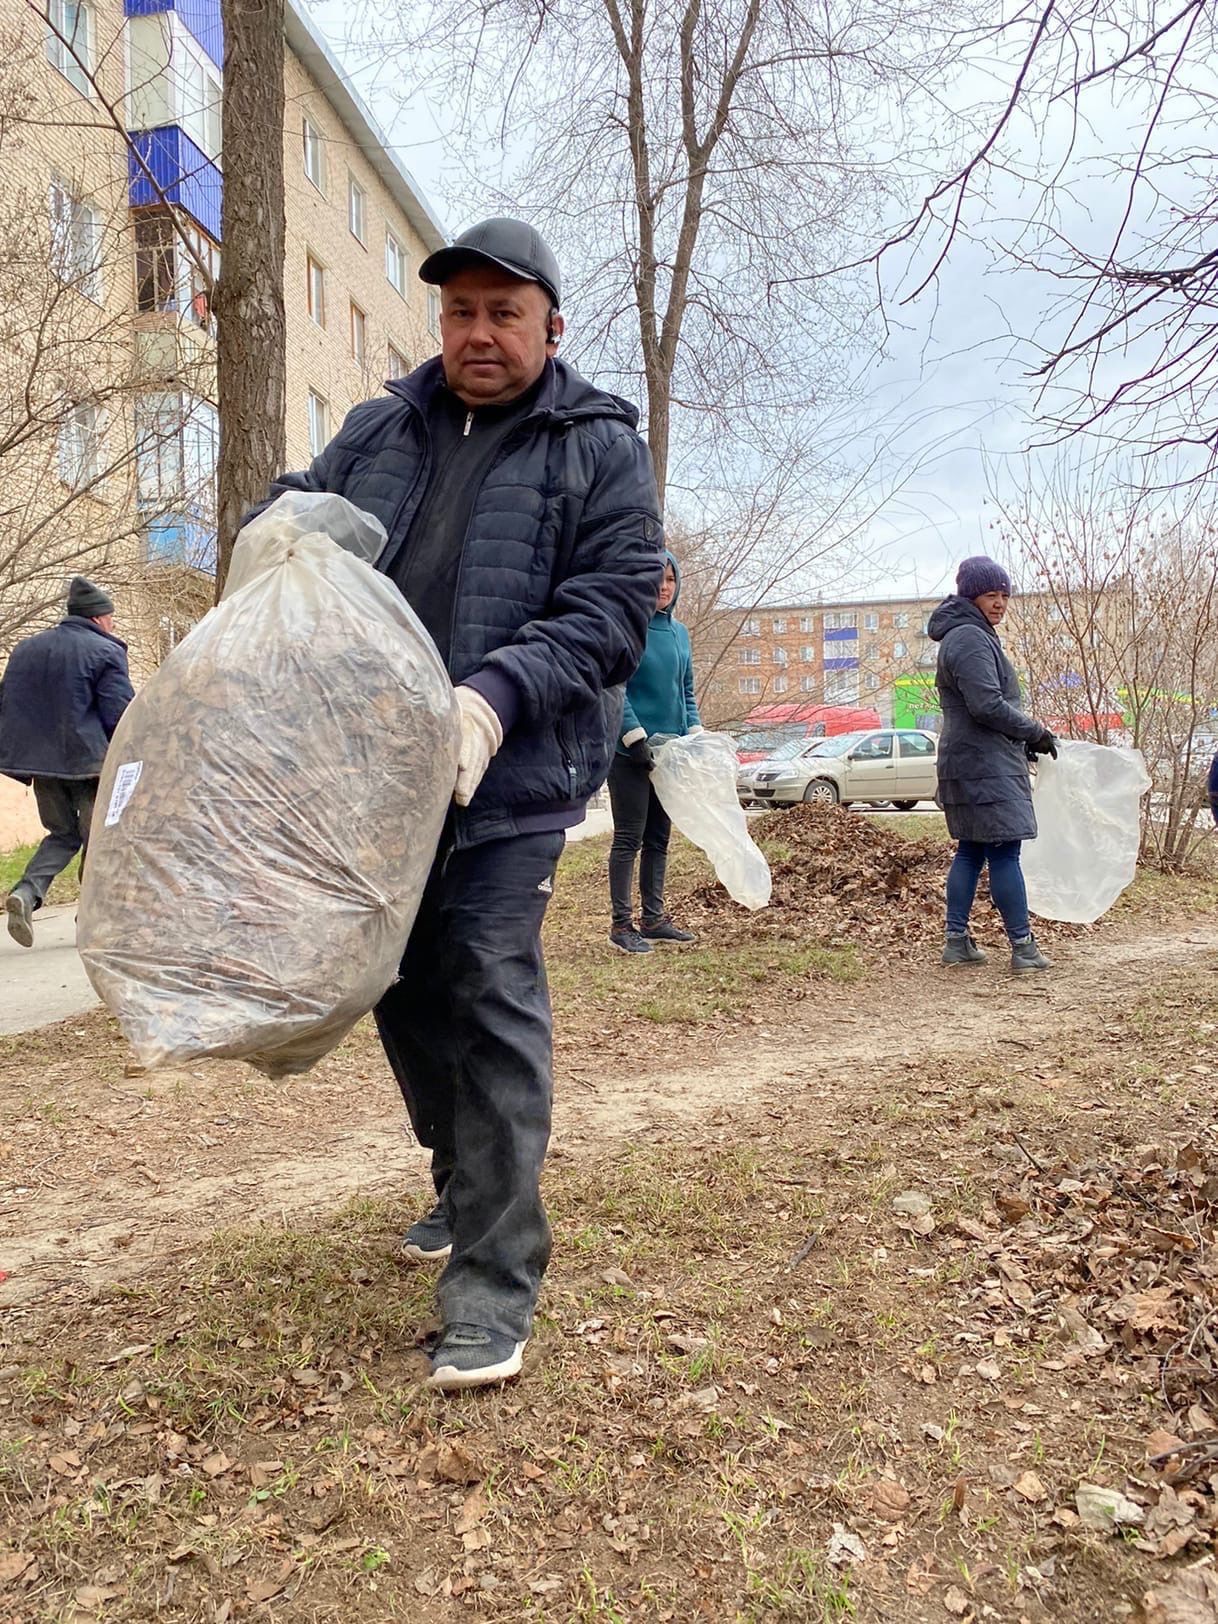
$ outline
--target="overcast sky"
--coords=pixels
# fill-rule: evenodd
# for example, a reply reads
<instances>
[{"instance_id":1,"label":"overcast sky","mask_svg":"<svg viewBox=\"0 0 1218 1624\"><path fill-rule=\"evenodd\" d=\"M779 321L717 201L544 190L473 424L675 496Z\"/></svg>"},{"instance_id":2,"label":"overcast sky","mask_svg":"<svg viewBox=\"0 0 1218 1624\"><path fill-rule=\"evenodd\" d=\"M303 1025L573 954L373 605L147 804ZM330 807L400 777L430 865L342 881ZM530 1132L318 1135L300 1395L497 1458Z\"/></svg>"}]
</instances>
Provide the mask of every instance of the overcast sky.
<instances>
[{"instance_id":1,"label":"overcast sky","mask_svg":"<svg viewBox=\"0 0 1218 1624\"><path fill-rule=\"evenodd\" d=\"M871 561L832 586L875 593L929 594L949 590L956 563L969 553L998 549L991 484L1008 491L1047 476L1048 452L1028 449L1046 436L1034 423L1035 382L1029 376L1035 358L1025 341L1028 335L1064 330L1053 282L1039 273L1013 267L983 231L957 243L940 274L936 291L903 308L892 306L885 353L859 373L857 388L869 414L894 440L897 461L917 469L884 503L866 537ZM390 137L395 150L423 187L452 235L472 221L457 217L451 198L465 157L442 120L420 97L403 104L399 74L380 51L362 46L346 0L317 0L310 9ZM1105 247L1126 200L1120 189L1095 175L1062 200L1061 226L1068 235ZM1133 109L1096 98L1090 105L1092 129L1073 132L1084 175L1090 154L1102 154L1128 143ZM997 221L1022 217L1022 198L1015 181L999 177L984 208L978 201L968 212L975 223L991 212ZM1027 136L1027 150L1064 148L1072 130L1060 115L1056 124ZM997 79L979 69L961 81L959 94L979 100L996 93Z\"/></svg>"}]
</instances>

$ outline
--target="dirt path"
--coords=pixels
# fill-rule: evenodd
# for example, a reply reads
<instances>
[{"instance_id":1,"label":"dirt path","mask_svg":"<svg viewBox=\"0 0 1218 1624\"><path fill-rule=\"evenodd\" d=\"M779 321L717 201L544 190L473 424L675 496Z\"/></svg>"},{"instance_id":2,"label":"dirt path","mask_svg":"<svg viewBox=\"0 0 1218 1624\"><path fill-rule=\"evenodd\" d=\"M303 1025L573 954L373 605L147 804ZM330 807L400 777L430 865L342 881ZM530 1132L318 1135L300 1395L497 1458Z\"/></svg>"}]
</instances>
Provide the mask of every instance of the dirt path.
<instances>
[{"instance_id":1,"label":"dirt path","mask_svg":"<svg viewBox=\"0 0 1218 1624\"><path fill-rule=\"evenodd\" d=\"M31 1035L0 1058L0 1267L8 1272L0 1300L12 1306L91 1293L97 1285L143 1273L160 1259L185 1255L216 1228L282 1221L356 1197L403 1192L404 1213L425 1187L425 1158L402 1130L400 1101L372 1039L362 1032L307 1077L273 1085L234 1064L129 1076L111 1026L96 1012ZM850 987L827 986L815 997L770 1012L742 1031L707 1033L657 1025L654 1054L688 1057L679 1069L624 1062L618 1076L576 1061L559 1067L554 1156L578 1156L606 1141L657 1133L676 1140L700 1137L737 1107L763 1105L779 1114L798 1097L803 1115L819 1095L827 1122L842 1122L930 1058L1043 1056L1087 1027L1102 1029L1108 1016L1173 969L1218 951L1218 927L1192 922L1175 931L1087 939L1061 948L1053 975L1015 980L998 961L973 972L906 964L885 978Z\"/></svg>"}]
</instances>

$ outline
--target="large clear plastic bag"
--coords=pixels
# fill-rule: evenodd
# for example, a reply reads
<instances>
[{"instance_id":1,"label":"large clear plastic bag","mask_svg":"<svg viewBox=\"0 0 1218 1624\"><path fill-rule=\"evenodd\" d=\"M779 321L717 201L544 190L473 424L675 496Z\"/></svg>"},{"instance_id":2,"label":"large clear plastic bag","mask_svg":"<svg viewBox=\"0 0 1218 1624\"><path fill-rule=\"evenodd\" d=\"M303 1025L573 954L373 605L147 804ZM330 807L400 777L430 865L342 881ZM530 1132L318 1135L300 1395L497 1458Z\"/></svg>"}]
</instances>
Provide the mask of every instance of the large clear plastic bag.
<instances>
[{"instance_id":1,"label":"large clear plastic bag","mask_svg":"<svg viewBox=\"0 0 1218 1624\"><path fill-rule=\"evenodd\" d=\"M697 734L670 738L655 746L652 783L661 803L677 828L709 857L718 878L735 901L752 910L767 906L771 893L771 877L767 861L750 836L736 790L737 760L733 743L727 735L705 731Z\"/></svg>"},{"instance_id":2,"label":"large clear plastic bag","mask_svg":"<svg viewBox=\"0 0 1218 1624\"><path fill-rule=\"evenodd\" d=\"M1067 740L1058 743L1059 758L1040 757L1033 792L1039 837L1024 846L1022 859L1031 911L1042 918L1079 923L1093 923L1109 909L1135 876L1140 840L1140 801L1152 786L1141 752L1130 748Z\"/></svg>"},{"instance_id":3,"label":"large clear plastic bag","mask_svg":"<svg viewBox=\"0 0 1218 1624\"><path fill-rule=\"evenodd\" d=\"M453 690L434 644L394 586L371 567L386 539L381 524L335 495L289 492L248 525L238 538L222 602L193 629L137 694L115 731L101 779L78 919L78 946L90 980L146 1066L175 1064L210 1055L244 1059L271 1077L303 1071L333 1047L394 981L435 853L456 775L460 725Z\"/></svg>"}]
</instances>

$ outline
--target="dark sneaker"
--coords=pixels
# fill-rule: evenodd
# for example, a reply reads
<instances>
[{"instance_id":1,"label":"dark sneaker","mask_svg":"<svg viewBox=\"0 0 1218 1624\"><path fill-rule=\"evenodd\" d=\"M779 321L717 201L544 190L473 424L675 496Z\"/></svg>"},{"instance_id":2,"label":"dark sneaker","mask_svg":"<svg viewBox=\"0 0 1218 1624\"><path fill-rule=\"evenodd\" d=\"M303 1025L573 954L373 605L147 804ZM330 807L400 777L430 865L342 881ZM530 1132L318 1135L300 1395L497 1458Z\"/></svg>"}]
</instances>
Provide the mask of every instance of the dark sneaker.
<instances>
[{"instance_id":1,"label":"dark sneaker","mask_svg":"<svg viewBox=\"0 0 1218 1624\"><path fill-rule=\"evenodd\" d=\"M430 1388L445 1391L499 1384L520 1373L525 1343L476 1325L458 1323L446 1327L432 1356L433 1364L432 1373L426 1384Z\"/></svg>"},{"instance_id":2,"label":"dark sneaker","mask_svg":"<svg viewBox=\"0 0 1218 1624\"><path fill-rule=\"evenodd\" d=\"M620 951L630 954L644 954L652 951L652 945L632 926L612 927L609 936L610 943Z\"/></svg>"},{"instance_id":3,"label":"dark sneaker","mask_svg":"<svg viewBox=\"0 0 1218 1624\"><path fill-rule=\"evenodd\" d=\"M402 1244L402 1252L405 1257L417 1262L428 1263L446 1260L452 1253L452 1233L450 1216L444 1203L440 1200L429 1214L412 1224L406 1232Z\"/></svg>"},{"instance_id":4,"label":"dark sneaker","mask_svg":"<svg viewBox=\"0 0 1218 1624\"><path fill-rule=\"evenodd\" d=\"M988 956L978 946L971 934L947 934L941 960L944 965L977 964L986 962Z\"/></svg>"},{"instance_id":5,"label":"dark sneaker","mask_svg":"<svg viewBox=\"0 0 1218 1624\"><path fill-rule=\"evenodd\" d=\"M695 933L682 929L666 918L654 924L642 923L639 934L648 942L668 942L686 944L696 940Z\"/></svg>"},{"instance_id":6,"label":"dark sneaker","mask_svg":"<svg viewBox=\"0 0 1218 1624\"><path fill-rule=\"evenodd\" d=\"M26 893L20 890L15 890L8 896L6 904L7 928L10 935L19 945L28 948L33 947L32 914L31 900Z\"/></svg>"},{"instance_id":7,"label":"dark sneaker","mask_svg":"<svg viewBox=\"0 0 1218 1624\"><path fill-rule=\"evenodd\" d=\"M1011 969L1016 973L1051 969L1051 961L1041 952L1033 934L1012 944L1012 954Z\"/></svg>"}]
</instances>

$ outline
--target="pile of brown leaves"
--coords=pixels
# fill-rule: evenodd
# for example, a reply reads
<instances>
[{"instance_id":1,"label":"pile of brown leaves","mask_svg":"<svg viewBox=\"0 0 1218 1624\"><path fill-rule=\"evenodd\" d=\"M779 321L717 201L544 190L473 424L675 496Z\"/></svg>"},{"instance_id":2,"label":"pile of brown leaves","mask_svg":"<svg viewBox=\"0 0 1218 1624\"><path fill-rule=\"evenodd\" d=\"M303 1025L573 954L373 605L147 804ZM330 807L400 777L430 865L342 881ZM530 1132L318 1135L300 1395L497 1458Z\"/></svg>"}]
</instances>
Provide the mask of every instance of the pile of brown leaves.
<instances>
[{"instance_id":1,"label":"pile of brown leaves","mask_svg":"<svg viewBox=\"0 0 1218 1624\"><path fill-rule=\"evenodd\" d=\"M891 826L840 808L801 804L751 822L750 834L769 854L774 888L770 907L752 915L743 914L716 883L705 884L679 903L679 917L693 928L713 926L722 941L726 922L741 939L774 934L877 945L900 954L903 945L919 945L941 938L944 926L944 883L955 846L945 838L908 838ZM986 940L1001 940L1001 922L991 909L984 875L974 913L974 926ZM1050 939L1056 934L1078 934L1078 927L1046 925L1037 922L1037 933Z\"/></svg>"}]
</instances>

